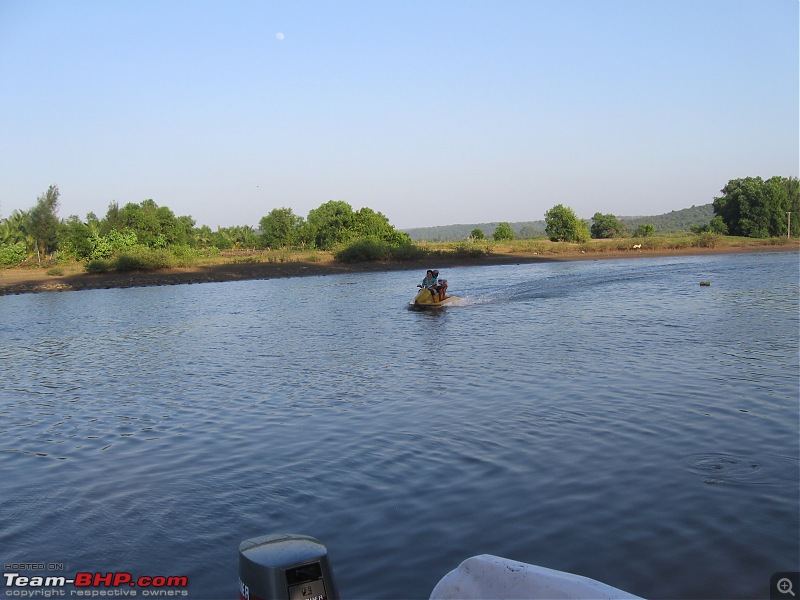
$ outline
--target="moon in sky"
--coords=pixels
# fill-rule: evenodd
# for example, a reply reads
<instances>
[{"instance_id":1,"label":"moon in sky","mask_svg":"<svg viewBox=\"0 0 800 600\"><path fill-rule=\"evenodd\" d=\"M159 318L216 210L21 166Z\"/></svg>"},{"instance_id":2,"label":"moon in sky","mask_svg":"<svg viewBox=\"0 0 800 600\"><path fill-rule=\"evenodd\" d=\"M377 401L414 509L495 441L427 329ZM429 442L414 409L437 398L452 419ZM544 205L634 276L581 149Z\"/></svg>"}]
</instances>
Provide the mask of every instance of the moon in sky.
<instances>
[{"instance_id":1,"label":"moon in sky","mask_svg":"<svg viewBox=\"0 0 800 600\"><path fill-rule=\"evenodd\" d=\"M276 33L275 37L278 41L282 41L286 38L285 37L284 33L280 32L278 32L279 33Z\"/></svg>"}]
</instances>

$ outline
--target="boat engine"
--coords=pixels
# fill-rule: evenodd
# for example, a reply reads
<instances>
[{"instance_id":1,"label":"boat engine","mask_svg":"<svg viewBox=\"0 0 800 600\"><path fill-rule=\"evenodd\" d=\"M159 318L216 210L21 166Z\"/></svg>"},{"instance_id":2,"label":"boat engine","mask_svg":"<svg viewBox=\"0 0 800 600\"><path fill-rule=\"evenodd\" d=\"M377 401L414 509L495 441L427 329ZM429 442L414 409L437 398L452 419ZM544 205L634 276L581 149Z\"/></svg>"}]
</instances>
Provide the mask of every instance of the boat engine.
<instances>
[{"instance_id":1,"label":"boat engine","mask_svg":"<svg viewBox=\"0 0 800 600\"><path fill-rule=\"evenodd\" d=\"M239 600L339 600L338 591L324 545L313 537L289 534L272 534L243 541L239 547Z\"/></svg>"}]
</instances>

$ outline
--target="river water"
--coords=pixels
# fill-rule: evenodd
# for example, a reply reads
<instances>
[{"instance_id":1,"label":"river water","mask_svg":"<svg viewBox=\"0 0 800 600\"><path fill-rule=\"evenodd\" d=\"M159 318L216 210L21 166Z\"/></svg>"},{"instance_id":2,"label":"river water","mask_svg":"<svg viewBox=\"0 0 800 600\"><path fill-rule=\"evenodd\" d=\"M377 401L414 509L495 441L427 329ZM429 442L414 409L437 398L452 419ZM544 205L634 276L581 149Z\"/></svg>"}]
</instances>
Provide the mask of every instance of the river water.
<instances>
[{"instance_id":1,"label":"river water","mask_svg":"<svg viewBox=\"0 0 800 600\"><path fill-rule=\"evenodd\" d=\"M800 564L800 512L798 258L796 253L753 254L454 268L442 273L462 303L435 313L407 309L423 272L395 272L0 297L0 546L3 563L54 563L54 573L125 571L141 575L188 575L191 598L236 598L239 542L276 531L313 535L327 546L343 598L426 598L440 577L471 555L488 553L584 575L649 598L746 598L767 596L770 576Z\"/></svg>"}]
</instances>

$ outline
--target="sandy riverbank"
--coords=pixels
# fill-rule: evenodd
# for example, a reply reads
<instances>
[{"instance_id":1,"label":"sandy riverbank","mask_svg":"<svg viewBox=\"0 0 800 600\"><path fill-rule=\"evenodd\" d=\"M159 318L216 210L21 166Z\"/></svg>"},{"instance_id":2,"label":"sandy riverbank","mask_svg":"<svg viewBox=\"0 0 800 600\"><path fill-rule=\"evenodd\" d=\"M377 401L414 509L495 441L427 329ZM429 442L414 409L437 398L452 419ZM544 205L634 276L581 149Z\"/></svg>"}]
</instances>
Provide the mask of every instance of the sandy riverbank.
<instances>
[{"instance_id":1,"label":"sandy riverbank","mask_svg":"<svg viewBox=\"0 0 800 600\"><path fill-rule=\"evenodd\" d=\"M193 284L242 280L331 275L343 273L409 270L422 272L429 267L441 269L463 266L479 266L577 260L592 260L753 252L800 251L799 242L790 245L768 246L728 246L709 249L695 247L677 250L634 250L610 252L567 252L556 255L543 255L532 253L493 254L478 258L442 258L432 264L428 261L394 262L374 262L350 264L338 263L330 259L316 262L287 262L277 263L263 262L216 264L143 272L89 274L81 272L56 276L47 274L44 269L14 269L0 270L0 295L166 285Z\"/></svg>"}]
</instances>

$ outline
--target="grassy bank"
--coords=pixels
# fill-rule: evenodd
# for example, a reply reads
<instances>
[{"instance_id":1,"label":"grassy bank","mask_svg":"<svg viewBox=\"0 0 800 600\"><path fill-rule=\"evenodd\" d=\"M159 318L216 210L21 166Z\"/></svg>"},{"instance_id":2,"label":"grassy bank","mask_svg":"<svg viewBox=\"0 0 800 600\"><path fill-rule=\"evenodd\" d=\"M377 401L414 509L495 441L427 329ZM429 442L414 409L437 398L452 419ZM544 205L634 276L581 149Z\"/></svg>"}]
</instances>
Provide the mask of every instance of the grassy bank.
<instances>
[{"instance_id":1,"label":"grassy bank","mask_svg":"<svg viewBox=\"0 0 800 600\"><path fill-rule=\"evenodd\" d=\"M548 261L581 260L718 253L800 250L800 240L734 238L730 237L714 238L687 235L670 237L638 239L593 240L582 244L556 243L545 240L487 241L476 242L416 244L412 253L387 257L383 249L376 257L361 248L350 256L330 252L291 250L243 250L209 253L195 252L193 256L181 255L180 264L174 263L172 258L163 254L109 257L106 269L88 272L86 263L67 261L36 262L23 268L0 269L0 295L107 288L117 288L276 278L399 270L415 270ZM123 269L112 269L116 265Z\"/></svg>"},{"instance_id":2,"label":"grassy bank","mask_svg":"<svg viewBox=\"0 0 800 600\"><path fill-rule=\"evenodd\" d=\"M422 242L398 248L370 241L361 241L330 251L288 249L270 250L241 249L224 251L212 250L196 250L185 247L160 249L134 248L123 251L108 258L85 262L52 259L43 261L31 259L13 269L21 269L56 277L84 272L92 274L157 271L169 269L199 267L218 267L226 265L289 265L293 263L312 264L352 264L376 262L412 263L446 261L470 261L502 256L557 258L635 253L653 253L718 250L723 251L742 251L772 248L798 248L800 241L783 238L758 239L717 235L712 233L703 233L639 238L621 238L593 240L583 243L552 242L545 239L531 239L502 241L482 240L471 242Z\"/></svg>"},{"instance_id":3,"label":"grassy bank","mask_svg":"<svg viewBox=\"0 0 800 600\"><path fill-rule=\"evenodd\" d=\"M639 238L594 239L584 243L553 242L543 239L514 240L499 242L484 240L475 242L418 244L430 255L437 256L451 254L474 255L534 255L557 258L581 254L595 255L646 252L659 253L679 251L716 249L733 251L777 247L798 247L798 239L778 238L760 239L718 235L713 233L691 234L684 235L658 236Z\"/></svg>"}]
</instances>

